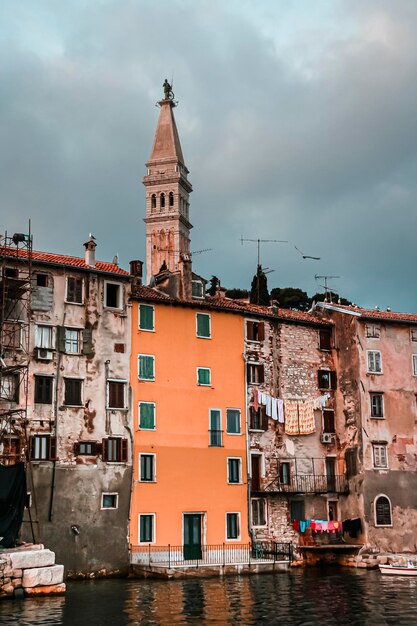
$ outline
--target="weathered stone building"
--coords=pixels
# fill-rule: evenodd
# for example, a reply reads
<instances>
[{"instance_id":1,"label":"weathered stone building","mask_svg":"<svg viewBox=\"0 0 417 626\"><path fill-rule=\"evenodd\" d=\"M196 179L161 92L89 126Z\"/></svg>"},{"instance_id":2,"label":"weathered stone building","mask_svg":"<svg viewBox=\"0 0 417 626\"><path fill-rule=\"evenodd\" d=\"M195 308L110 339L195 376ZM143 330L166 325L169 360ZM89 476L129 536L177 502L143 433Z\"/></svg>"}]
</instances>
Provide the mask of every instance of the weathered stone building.
<instances>
[{"instance_id":1,"label":"weathered stone building","mask_svg":"<svg viewBox=\"0 0 417 626\"><path fill-rule=\"evenodd\" d=\"M24 519L22 535L25 540L43 542L57 553L57 561L65 564L67 574L74 575L90 573L127 571L128 561L128 524L132 471L132 437L129 393L130 309L128 302L130 275L116 264L95 261L95 239L91 236L85 244L85 259L35 251L28 257L24 250L2 250L4 273L14 271L17 282L31 264L31 304L27 309L29 317L17 313L3 325L2 356L6 364L23 359L23 351L19 349L22 334L28 336L29 366L27 385L20 386L15 373L1 377L2 391L1 402L19 413L19 408L26 407L26 421L10 420L1 440L2 462L11 463L28 457L27 476L30 505Z\"/></svg>"}]
</instances>

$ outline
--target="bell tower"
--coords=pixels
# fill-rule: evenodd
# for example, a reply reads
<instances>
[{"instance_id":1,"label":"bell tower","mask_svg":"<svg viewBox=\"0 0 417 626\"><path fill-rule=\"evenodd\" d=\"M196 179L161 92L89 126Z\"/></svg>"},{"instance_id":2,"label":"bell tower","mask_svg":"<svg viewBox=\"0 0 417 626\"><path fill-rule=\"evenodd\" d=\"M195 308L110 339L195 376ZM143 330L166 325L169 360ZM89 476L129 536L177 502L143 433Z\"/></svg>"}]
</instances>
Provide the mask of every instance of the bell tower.
<instances>
[{"instance_id":1,"label":"bell tower","mask_svg":"<svg viewBox=\"0 0 417 626\"><path fill-rule=\"evenodd\" d=\"M193 190L188 178L188 170L185 165L173 111L176 105L171 86L165 79L164 88L164 98L159 102L160 112L151 155L146 165L148 174L142 179L146 190L146 216L144 220L146 224L146 284L150 283L151 276L158 274L162 268L173 273L179 272L183 273L185 263L188 267L187 274L191 273L190 242L190 231L192 226L189 220L189 195Z\"/></svg>"}]
</instances>

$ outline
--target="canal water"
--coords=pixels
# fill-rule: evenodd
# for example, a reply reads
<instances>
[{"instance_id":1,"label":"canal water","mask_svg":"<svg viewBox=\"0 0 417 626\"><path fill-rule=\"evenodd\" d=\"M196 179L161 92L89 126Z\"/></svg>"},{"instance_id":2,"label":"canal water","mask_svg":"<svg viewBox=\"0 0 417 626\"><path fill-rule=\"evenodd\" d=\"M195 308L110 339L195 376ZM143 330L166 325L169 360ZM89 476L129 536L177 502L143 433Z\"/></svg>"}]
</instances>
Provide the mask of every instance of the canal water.
<instances>
[{"instance_id":1,"label":"canal water","mask_svg":"<svg viewBox=\"0 0 417 626\"><path fill-rule=\"evenodd\" d=\"M101 580L69 583L66 597L6 601L0 602L0 625L15 626L61 625L76 626L103 626L248 625L263 624L267 625L304 626L370 625L374 626L395 625L417 625L417 579L383 576L377 571L369 571L331 568L327 569L312 568L305 571L297 570L286 573L207 579L194 579L170 581L148 580Z\"/></svg>"}]
</instances>

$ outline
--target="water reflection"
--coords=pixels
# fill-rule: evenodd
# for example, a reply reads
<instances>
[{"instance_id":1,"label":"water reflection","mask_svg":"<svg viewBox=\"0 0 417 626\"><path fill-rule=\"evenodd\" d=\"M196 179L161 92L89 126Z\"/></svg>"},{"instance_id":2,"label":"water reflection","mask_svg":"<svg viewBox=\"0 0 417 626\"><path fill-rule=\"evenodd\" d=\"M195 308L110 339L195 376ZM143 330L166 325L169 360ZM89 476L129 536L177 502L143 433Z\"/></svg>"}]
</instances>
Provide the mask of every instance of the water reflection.
<instances>
[{"instance_id":1,"label":"water reflection","mask_svg":"<svg viewBox=\"0 0 417 626\"><path fill-rule=\"evenodd\" d=\"M84 626L168 626L197 624L202 626L215 624L251 626L255 624L297 626L333 626L337 625L403 626L417 623L417 580L383 577L377 572L331 568L293 571L274 575L167 581L153 580L110 580L69 583L66 598L32 599L0 603L0 625L37 626L53 625Z\"/></svg>"}]
</instances>

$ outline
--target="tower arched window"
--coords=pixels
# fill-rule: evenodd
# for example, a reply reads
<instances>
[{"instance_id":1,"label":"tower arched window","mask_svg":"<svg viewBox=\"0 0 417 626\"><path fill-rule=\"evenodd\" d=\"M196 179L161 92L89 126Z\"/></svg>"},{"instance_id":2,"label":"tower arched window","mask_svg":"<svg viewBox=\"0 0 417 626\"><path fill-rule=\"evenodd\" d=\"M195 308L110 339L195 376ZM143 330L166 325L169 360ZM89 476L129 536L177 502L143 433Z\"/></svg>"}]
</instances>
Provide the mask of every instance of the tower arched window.
<instances>
[{"instance_id":1,"label":"tower arched window","mask_svg":"<svg viewBox=\"0 0 417 626\"><path fill-rule=\"evenodd\" d=\"M152 194L151 199L151 208L154 209L156 208L156 194Z\"/></svg>"},{"instance_id":2,"label":"tower arched window","mask_svg":"<svg viewBox=\"0 0 417 626\"><path fill-rule=\"evenodd\" d=\"M160 209L165 208L165 195L166 194L162 193L160 195Z\"/></svg>"},{"instance_id":3,"label":"tower arched window","mask_svg":"<svg viewBox=\"0 0 417 626\"><path fill-rule=\"evenodd\" d=\"M384 495L380 495L375 498L374 504L375 526L392 526L392 520L391 503L388 497Z\"/></svg>"},{"instance_id":4,"label":"tower arched window","mask_svg":"<svg viewBox=\"0 0 417 626\"><path fill-rule=\"evenodd\" d=\"M173 207L174 205L174 196L173 192L169 192L169 207Z\"/></svg>"}]
</instances>

